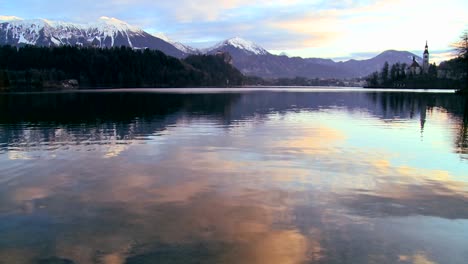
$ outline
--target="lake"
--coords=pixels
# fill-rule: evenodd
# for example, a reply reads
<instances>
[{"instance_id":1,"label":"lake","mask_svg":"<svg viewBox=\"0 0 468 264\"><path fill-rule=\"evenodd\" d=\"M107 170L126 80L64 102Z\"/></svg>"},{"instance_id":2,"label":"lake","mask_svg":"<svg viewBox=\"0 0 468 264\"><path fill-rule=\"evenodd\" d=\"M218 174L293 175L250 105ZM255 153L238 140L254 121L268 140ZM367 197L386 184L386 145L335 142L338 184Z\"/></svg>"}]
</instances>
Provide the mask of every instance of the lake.
<instances>
[{"instance_id":1,"label":"lake","mask_svg":"<svg viewBox=\"0 0 468 264\"><path fill-rule=\"evenodd\" d=\"M465 99L450 92L387 91L337 88L251 89L232 89L122 90L0 95L0 263L103 263L107 264L188 263L399 263L429 264L438 263L467 264L468 253L468 105Z\"/></svg>"}]
</instances>

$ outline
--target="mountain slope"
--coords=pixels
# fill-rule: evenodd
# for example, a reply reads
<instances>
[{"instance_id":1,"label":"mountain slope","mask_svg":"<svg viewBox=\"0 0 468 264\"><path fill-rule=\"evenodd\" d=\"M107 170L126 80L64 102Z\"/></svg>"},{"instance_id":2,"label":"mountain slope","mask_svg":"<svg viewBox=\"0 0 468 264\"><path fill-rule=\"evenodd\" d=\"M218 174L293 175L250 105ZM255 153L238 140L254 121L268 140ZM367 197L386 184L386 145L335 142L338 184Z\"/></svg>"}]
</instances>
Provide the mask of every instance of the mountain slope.
<instances>
[{"instance_id":1,"label":"mountain slope","mask_svg":"<svg viewBox=\"0 0 468 264\"><path fill-rule=\"evenodd\" d=\"M253 42L237 37L232 38L219 43L212 47L204 50L208 54L213 54L219 51L228 52L232 55L236 54L243 55L269 55L270 53L266 50Z\"/></svg>"},{"instance_id":2,"label":"mountain slope","mask_svg":"<svg viewBox=\"0 0 468 264\"><path fill-rule=\"evenodd\" d=\"M409 52L390 50L382 53L373 58L366 60L351 60L344 62L335 62L331 59L311 58L289 57L282 55L273 55L260 46L250 41L239 38L233 38L224 41L208 49L204 50L207 54L214 54L218 52L228 52L232 57L233 63L243 74L268 78L280 78L284 77L289 78L299 77L314 78L348 78L363 77L367 76L373 72L381 69L386 61L391 65L397 62L411 64L413 54ZM416 55L417 61L422 59Z\"/></svg>"},{"instance_id":3,"label":"mountain slope","mask_svg":"<svg viewBox=\"0 0 468 264\"><path fill-rule=\"evenodd\" d=\"M208 54L214 54L218 52L227 52L232 56L234 65L243 73L247 75L257 76L265 78L278 78L282 77L293 78L298 76L312 78L341 78L347 76L346 70L337 68L331 60L317 59L305 59L297 57L290 58L286 56L280 56L271 54L265 49L253 42L236 37L219 43L211 48L204 50ZM324 61L329 62L324 64Z\"/></svg>"},{"instance_id":4,"label":"mountain slope","mask_svg":"<svg viewBox=\"0 0 468 264\"><path fill-rule=\"evenodd\" d=\"M352 72L355 77L363 77L367 76L373 72L381 70L385 62L387 62L391 65L397 63L405 63L410 66L413 56L415 56L418 63L422 63L422 58L412 53L405 51L387 50L374 57L370 59L364 60L351 60L344 62L339 62L338 64L345 69L350 72Z\"/></svg>"},{"instance_id":5,"label":"mountain slope","mask_svg":"<svg viewBox=\"0 0 468 264\"><path fill-rule=\"evenodd\" d=\"M22 46L27 44L41 46L53 46L70 45L104 47L114 47L125 46L137 49L147 48L160 50L168 55L180 58L187 55L170 43L151 35L138 28L131 26L125 22L113 18L101 17L97 22L88 24L78 24L40 19L30 20L24 20L16 19L0 23L0 45Z\"/></svg>"},{"instance_id":6,"label":"mountain slope","mask_svg":"<svg viewBox=\"0 0 468 264\"><path fill-rule=\"evenodd\" d=\"M267 78L295 77L318 78L345 78L364 77L381 69L386 61L391 65L397 62L411 64L413 54L405 51L388 50L373 58L366 60L351 60L344 62L335 62L329 59L292 57L271 54L261 46L250 41L237 37L225 40L208 49L199 50L169 39L162 34L152 35L136 27L114 18L102 17L93 23L81 24L44 20L46 19L26 20L11 16L0 16L0 45L11 45L15 46L32 45L51 47L65 45L77 46L112 47L126 46L136 49L142 49L147 48L161 51L167 55L179 58L185 57L191 54L215 54L219 52L230 53L234 65L245 75L252 75ZM416 56L417 60L421 61L420 57Z\"/></svg>"}]
</instances>

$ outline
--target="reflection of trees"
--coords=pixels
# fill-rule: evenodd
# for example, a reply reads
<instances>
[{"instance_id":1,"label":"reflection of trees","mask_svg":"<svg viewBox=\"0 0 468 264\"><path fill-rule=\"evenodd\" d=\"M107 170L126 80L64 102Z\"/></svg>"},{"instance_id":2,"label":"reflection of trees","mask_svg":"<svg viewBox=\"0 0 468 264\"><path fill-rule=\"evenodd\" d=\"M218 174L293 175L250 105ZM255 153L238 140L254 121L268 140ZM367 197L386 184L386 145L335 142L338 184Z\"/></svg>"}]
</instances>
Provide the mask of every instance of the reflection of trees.
<instances>
[{"instance_id":1,"label":"reflection of trees","mask_svg":"<svg viewBox=\"0 0 468 264\"><path fill-rule=\"evenodd\" d=\"M373 92L368 94L368 96L378 110L380 117L384 119L403 118L413 118L419 116L425 112L427 107L431 108L434 104L434 98L425 94L403 93L386 93Z\"/></svg>"},{"instance_id":2,"label":"reflection of trees","mask_svg":"<svg viewBox=\"0 0 468 264\"><path fill-rule=\"evenodd\" d=\"M58 93L56 94L12 94L0 96L0 143L22 147L33 147L45 142L52 144L77 144L89 142L100 143L108 143L113 140L130 140L143 138L162 131L168 126L174 124L184 115L193 113L215 117L224 116L229 109L231 104L238 99L239 95L233 94L194 94L190 95L184 94L128 93Z\"/></svg>"},{"instance_id":3,"label":"reflection of trees","mask_svg":"<svg viewBox=\"0 0 468 264\"><path fill-rule=\"evenodd\" d=\"M400 118L417 118L425 114L425 111L429 110L429 111L436 107L439 108L443 108L452 115L458 117L462 117L463 115L465 104L463 98L454 94L442 93L443 94L431 93L422 93L400 92L373 92L367 94L368 97L381 111L382 118L389 119L397 117Z\"/></svg>"},{"instance_id":4,"label":"reflection of trees","mask_svg":"<svg viewBox=\"0 0 468 264\"><path fill-rule=\"evenodd\" d=\"M148 136L159 133L182 118L188 116L199 116L213 120L217 123L228 126L235 122L254 119L262 120L270 113L285 113L291 111L314 111L325 109L345 108L349 111L364 111L378 118L388 121L395 119L420 119L422 132L426 121L426 112L434 108L443 108L461 125L455 144L459 153L467 153L467 103L462 97L452 94L397 92L268 92L258 91L246 93L177 94L161 93L128 93L124 92L104 93L99 92L87 93L27 94L22 95L14 94L0 96L0 142L10 145L33 145L41 142L69 144L90 141L96 143L108 143L113 140L126 140L143 139Z\"/></svg>"},{"instance_id":5,"label":"reflection of trees","mask_svg":"<svg viewBox=\"0 0 468 264\"><path fill-rule=\"evenodd\" d=\"M466 98L465 103L462 122L460 123L458 131L459 131L455 143L457 148L457 152L461 154L468 154L468 98Z\"/></svg>"},{"instance_id":6,"label":"reflection of trees","mask_svg":"<svg viewBox=\"0 0 468 264\"><path fill-rule=\"evenodd\" d=\"M455 145L458 153L463 154L468 154L468 131L467 127L468 121L468 103L466 98L453 94L418 93L393 93L395 92L379 93L368 93L369 98L374 102L374 104L380 107L382 112L382 117L385 119L391 119L396 117L401 118L420 118L421 122L421 128L423 131L426 120L426 112L430 111L434 108L442 108L448 112L459 126L458 133L456 136Z\"/></svg>"}]
</instances>

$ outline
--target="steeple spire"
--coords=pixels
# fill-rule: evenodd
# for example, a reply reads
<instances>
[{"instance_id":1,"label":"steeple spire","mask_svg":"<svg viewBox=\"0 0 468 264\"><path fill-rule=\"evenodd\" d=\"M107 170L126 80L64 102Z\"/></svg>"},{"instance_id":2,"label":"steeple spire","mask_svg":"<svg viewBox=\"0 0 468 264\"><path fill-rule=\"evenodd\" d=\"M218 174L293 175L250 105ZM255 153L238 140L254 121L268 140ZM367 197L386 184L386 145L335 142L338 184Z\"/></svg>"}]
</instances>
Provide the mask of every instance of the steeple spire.
<instances>
[{"instance_id":1,"label":"steeple spire","mask_svg":"<svg viewBox=\"0 0 468 264\"><path fill-rule=\"evenodd\" d=\"M423 66L422 64L423 73L427 74L429 71L429 58L428 43L426 39L425 51L424 49L423 58Z\"/></svg>"}]
</instances>

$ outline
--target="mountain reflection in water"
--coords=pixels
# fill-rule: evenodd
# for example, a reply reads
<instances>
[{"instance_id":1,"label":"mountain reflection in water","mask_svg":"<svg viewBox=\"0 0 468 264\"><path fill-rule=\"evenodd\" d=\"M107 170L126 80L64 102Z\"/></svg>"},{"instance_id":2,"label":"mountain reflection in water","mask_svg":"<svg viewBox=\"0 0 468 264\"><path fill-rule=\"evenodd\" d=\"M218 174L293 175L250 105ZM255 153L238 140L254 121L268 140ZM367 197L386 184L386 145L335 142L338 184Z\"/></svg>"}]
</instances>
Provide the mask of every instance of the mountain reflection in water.
<instances>
[{"instance_id":1,"label":"mountain reflection in water","mask_svg":"<svg viewBox=\"0 0 468 264\"><path fill-rule=\"evenodd\" d=\"M259 91L247 89L243 91L191 93L134 92L130 91L0 95L0 259L0 263L465 263L468 255L468 138L467 134L468 112L466 100L453 94L437 93L338 91Z\"/></svg>"}]
</instances>

